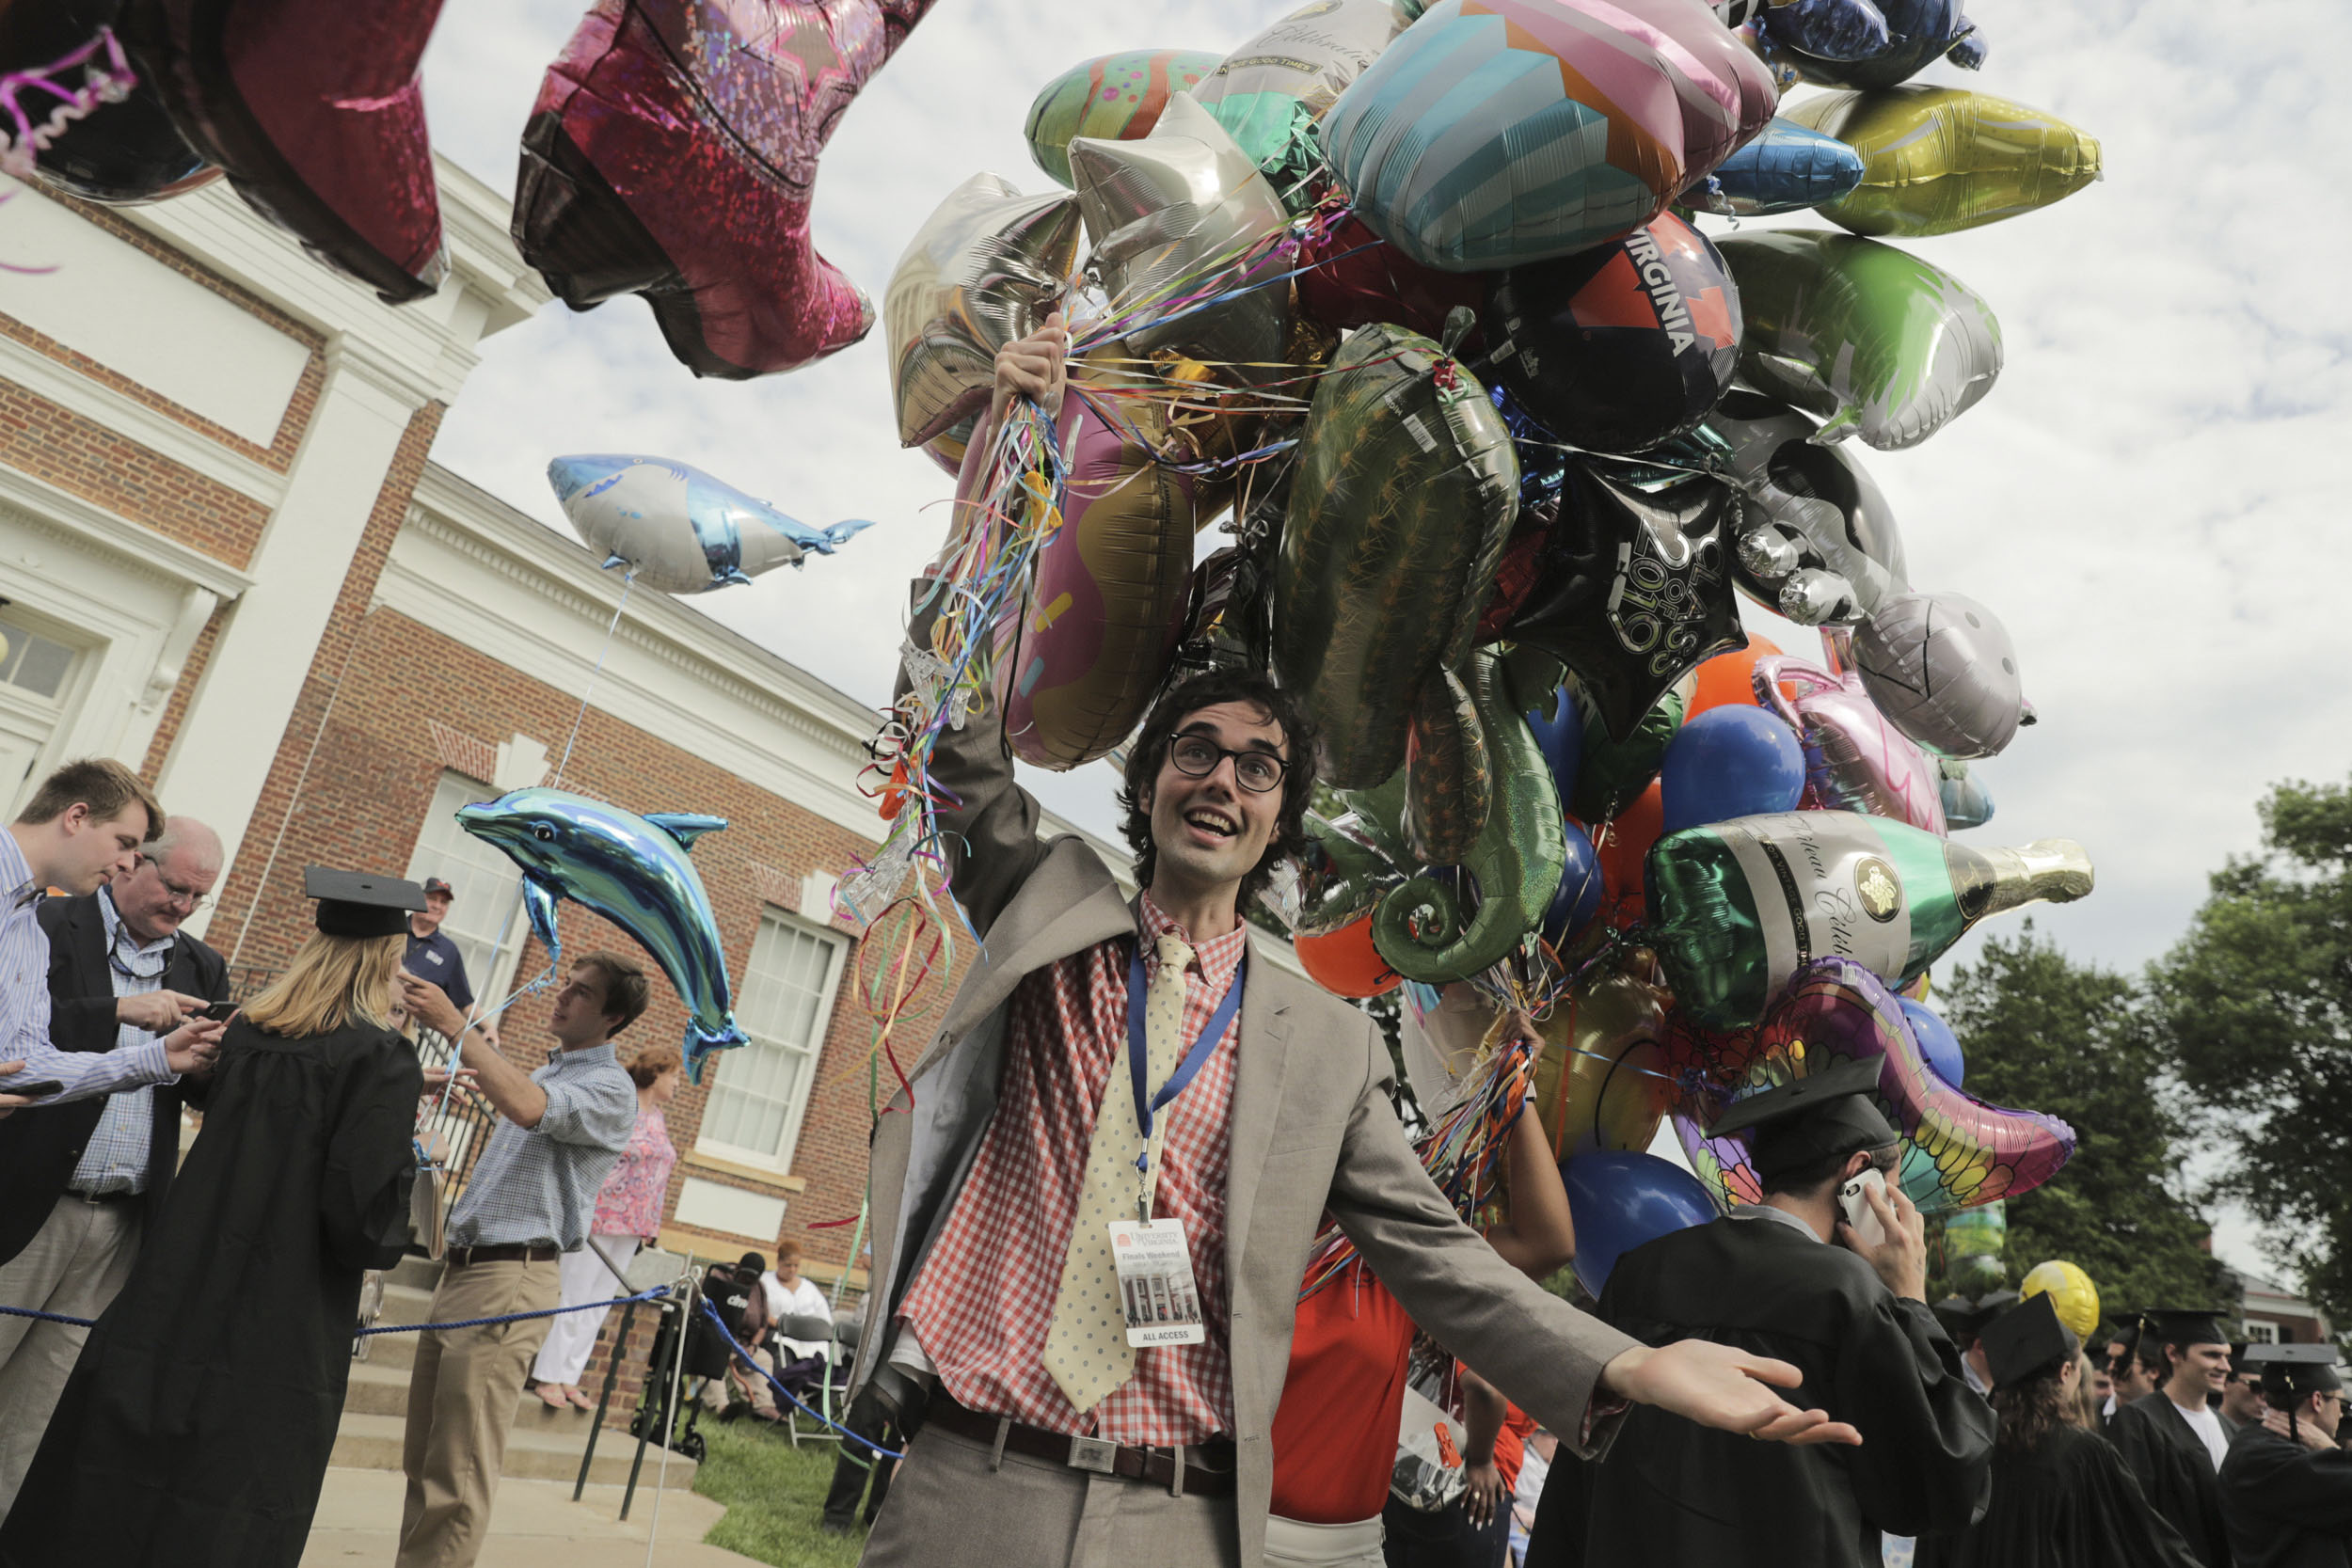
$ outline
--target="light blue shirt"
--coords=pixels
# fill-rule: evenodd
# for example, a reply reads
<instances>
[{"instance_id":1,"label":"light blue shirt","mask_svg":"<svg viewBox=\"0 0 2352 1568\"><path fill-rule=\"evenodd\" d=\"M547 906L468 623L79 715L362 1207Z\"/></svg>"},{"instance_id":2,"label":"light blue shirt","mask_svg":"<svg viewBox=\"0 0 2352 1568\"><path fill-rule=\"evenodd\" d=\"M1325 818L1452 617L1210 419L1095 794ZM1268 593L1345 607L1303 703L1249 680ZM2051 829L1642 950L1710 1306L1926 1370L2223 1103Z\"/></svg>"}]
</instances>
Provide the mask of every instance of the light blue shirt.
<instances>
[{"instance_id":1,"label":"light blue shirt","mask_svg":"<svg viewBox=\"0 0 2352 1568\"><path fill-rule=\"evenodd\" d=\"M154 1130L153 1086L146 1085L111 1094L69 1183L70 1190L89 1195L137 1194L145 1192ZM171 935L143 945L123 924L108 889L97 894L114 996L118 999L159 991L175 938ZM116 1050L135 1049L162 1037L135 1025L119 1022Z\"/></svg>"},{"instance_id":2,"label":"light blue shirt","mask_svg":"<svg viewBox=\"0 0 2352 1568\"><path fill-rule=\"evenodd\" d=\"M447 1225L447 1243L452 1247L509 1244L553 1245L565 1252L580 1249L590 1234L596 1196L634 1133L638 1112L637 1088L610 1042L563 1053L530 1075L547 1096L547 1110L532 1130L501 1117Z\"/></svg>"},{"instance_id":3,"label":"light blue shirt","mask_svg":"<svg viewBox=\"0 0 2352 1568\"><path fill-rule=\"evenodd\" d=\"M59 1052L50 1043L51 1001L47 985L51 945L34 912L42 891L13 834L0 830L0 1062L24 1061L24 1070L0 1081L0 1093L11 1083L60 1082L62 1089L29 1109L114 1093L126 1088L175 1081L161 1040L109 1052Z\"/></svg>"}]
</instances>

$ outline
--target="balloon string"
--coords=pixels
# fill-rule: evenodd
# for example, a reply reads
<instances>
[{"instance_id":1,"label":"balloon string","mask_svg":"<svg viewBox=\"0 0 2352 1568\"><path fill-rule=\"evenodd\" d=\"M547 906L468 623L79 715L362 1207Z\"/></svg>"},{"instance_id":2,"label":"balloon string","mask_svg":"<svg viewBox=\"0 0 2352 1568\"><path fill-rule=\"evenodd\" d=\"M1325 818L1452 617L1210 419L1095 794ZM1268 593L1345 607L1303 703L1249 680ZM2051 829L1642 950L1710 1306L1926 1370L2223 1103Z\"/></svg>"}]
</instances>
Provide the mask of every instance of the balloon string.
<instances>
[{"instance_id":1,"label":"balloon string","mask_svg":"<svg viewBox=\"0 0 2352 1568\"><path fill-rule=\"evenodd\" d=\"M632 590L638 568L632 566L623 578L623 593L617 602L596 661L582 695L562 757L548 787L560 788L596 685L617 633L617 627Z\"/></svg>"}]
</instances>

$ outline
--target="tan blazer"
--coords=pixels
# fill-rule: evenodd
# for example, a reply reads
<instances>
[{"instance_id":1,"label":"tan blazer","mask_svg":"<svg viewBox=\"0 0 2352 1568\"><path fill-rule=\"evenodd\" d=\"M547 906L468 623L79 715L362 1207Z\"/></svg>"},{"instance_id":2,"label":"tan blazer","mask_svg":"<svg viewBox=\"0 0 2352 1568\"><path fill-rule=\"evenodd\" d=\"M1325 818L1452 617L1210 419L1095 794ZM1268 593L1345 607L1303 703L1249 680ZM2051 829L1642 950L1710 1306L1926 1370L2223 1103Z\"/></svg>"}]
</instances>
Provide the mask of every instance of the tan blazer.
<instances>
[{"instance_id":1,"label":"tan blazer","mask_svg":"<svg viewBox=\"0 0 2352 1568\"><path fill-rule=\"evenodd\" d=\"M1271 1490L1270 1424L1287 1372L1297 1292L1319 1220L1327 1208L1411 1318L1583 1456L1596 1452L1615 1423L1583 1445L1581 1429L1603 1366L1637 1342L1539 1290L1463 1224L1422 1169L1391 1108L1391 1061L1374 1023L1359 1011L1262 958L1249 964L1236 1045L1226 1228L1241 1562L1261 1561ZM1005 1004L1025 974L1112 937L1135 932L1135 911L1091 847L1075 836L1039 841L1040 806L1013 783L1010 754L993 713L942 738L931 770L962 802L943 816L957 896L984 940L982 952L910 1076L914 1091L894 1096L874 1134L871 1158L872 1272L855 1386L887 1350L890 1325L969 1171L994 1107L1004 1042Z\"/></svg>"}]
</instances>

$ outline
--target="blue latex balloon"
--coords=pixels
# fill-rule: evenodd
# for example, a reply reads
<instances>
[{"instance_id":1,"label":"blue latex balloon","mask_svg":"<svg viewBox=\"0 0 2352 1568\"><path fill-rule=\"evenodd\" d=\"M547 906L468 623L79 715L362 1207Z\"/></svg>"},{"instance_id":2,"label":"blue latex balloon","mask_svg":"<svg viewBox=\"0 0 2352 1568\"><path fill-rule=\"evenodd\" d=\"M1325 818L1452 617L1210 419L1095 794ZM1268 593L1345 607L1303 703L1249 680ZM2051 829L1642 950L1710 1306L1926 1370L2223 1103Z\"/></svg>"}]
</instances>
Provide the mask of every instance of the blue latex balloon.
<instances>
[{"instance_id":1,"label":"blue latex balloon","mask_svg":"<svg viewBox=\"0 0 2352 1568\"><path fill-rule=\"evenodd\" d=\"M1597 1298L1620 1256L1652 1240L1718 1217L1714 1199L1696 1178L1677 1164L1641 1151L1594 1151L1573 1157L1561 1167L1576 1233L1575 1272L1585 1289Z\"/></svg>"},{"instance_id":2,"label":"blue latex balloon","mask_svg":"<svg viewBox=\"0 0 2352 1568\"><path fill-rule=\"evenodd\" d=\"M1573 795L1582 753L1584 718L1573 693L1565 685L1551 693L1549 717L1542 705L1528 712L1526 719L1545 759L1563 802Z\"/></svg>"},{"instance_id":3,"label":"blue latex balloon","mask_svg":"<svg viewBox=\"0 0 2352 1568\"><path fill-rule=\"evenodd\" d=\"M1963 1084L1964 1063L1961 1046L1949 1026L1934 1010L1920 1003L1904 998L1899 1005L1919 1047L1922 1058L1931 1069L1949 1086L1959 1089Z\"/></svg>"},{"instance_id":4,"label":"blue latex balloon","mask_svg":"<svg viewBox=\"0 0 2352 1568\"><path fill-rule=\"evenodd\" d=\"M1742 705L1726 705L1705 711L1684 724L1668 747L1660 771L1665 834L1742 816L1794 811L1804 790L1805 771L1803 748L1788 724L1758 708Z\"/></svg>"},{"instance_id":5,"label":"blue latex balloon","mask_svg":"<svg viewBox=\"0 0 2352 1568\"><path fill-rule=\"evenodd\" d=\"M707 892L686 853L699 835L725 828L724 818L682 813L636 816L608 804L556 789L530 786L494 800L463 806L455 815L464 831L499 847L521 868L532 927L556 963L562 954L555 927L556 903L567 897L620 927L640 944L666 974L689 1011L683 1054L691 1081L701 1083L703 1063L710 1053L749 1043L731 1013L731 987Z\"/></svg>"},{"instance_id":6,"label":"blue latex balloon","mask_svg":"<svg viewBox=\"0 0 2352 1568\"><path fill-rule=\"evenodd\" d=\"M1866 168L1861 153L1844 142L1789 119L1775 117L1761 135L1732 153L1709 179L1685 192L1685 199L1699 210L1721 215L1749 217L1809 209L1843 197L1860 184Z\"/></svg>"},{"instance_id":7,"label":"blue latex balloon","mask_svg":"<svg viewBox=\"0 0 2352 1568\"><path fill-rule=\"evenodd\" d=\"M1604 892L1604 879L1597 852L1589 836L1572 824L1565 834L1566 853L1562 879L1554 898L1545 913L1540 929L1543 939L1559 951L1592 921L1600 909Z\"/></svg>"}]
</instances>

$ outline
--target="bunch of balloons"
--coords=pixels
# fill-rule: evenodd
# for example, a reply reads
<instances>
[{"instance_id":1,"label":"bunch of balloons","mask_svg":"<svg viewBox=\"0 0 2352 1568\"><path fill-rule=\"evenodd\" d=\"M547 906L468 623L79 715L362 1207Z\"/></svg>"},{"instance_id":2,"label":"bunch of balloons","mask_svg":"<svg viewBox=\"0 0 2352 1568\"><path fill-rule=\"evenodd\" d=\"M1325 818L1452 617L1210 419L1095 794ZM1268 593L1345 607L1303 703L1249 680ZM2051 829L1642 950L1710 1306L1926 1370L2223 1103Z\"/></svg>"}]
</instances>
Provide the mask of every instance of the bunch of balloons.
<instances>
[{"instance_id":1,"label":"bunch of balloons","mask_svg":"<svg viewBox=\"0 0 2352 1568\"><path fill-rule=\"evenodd\" d=\"M2098 177L2098 144L2053 117L1989 95L1908 81L1933 59L1978 67L1984 46L1955 0L1810 0L1760 7L1693 0L1316 0L1223 55L1153 47L1078 63L1042 88L1025 121L1045 190L976 174L924 225L899 262L882 312L900 438L958 471L974 522L949 546L918 679L879 746L898 800L924 799L926 740L977 702L1000 703L1018 755L1067 768L1110 753L1169 679L1223 661L1268 668L1319 720L1329 804L1279 903L1311 974L1357 998L1404 986L1418 1016L1449 986L1546 1022L1540 1105L1575 1194L1622 1240L1759 1196L1744 1138L1705 1136L1727 1102L1758 1087L1862 1056L1883 1062L1882 1101L1905 1135L1902 1184L1929 1211L1986 1204L2050 1178L2074 1147L2064 1123L1966 1096L1957 1043L1924 1000L1927 969L1977 919L2028 900L2087 895L2091 867L2070 842L1979 850L1950 838L1993 813L1971 768L2032 721L2009 634L1982 604L1914 587L1894 513L1854 452L1918 444L1990 392L2002 362L2000 325L1982 297L1901 244L2044 207ZM1074 325L1072 390L972 449L996 351L1061 309ZM1821 635L1818 657L1788 654L1741 631L1740 594ZM918 809L876 863L878 896L926 847ZM1706 218L1804 212L1827 223L1709 237ZM1672 1116L1697 1179L1644 1151ZM1227 515L1228 542L1202 556L1196 535Z\"/></svg>"}]
</instances>

